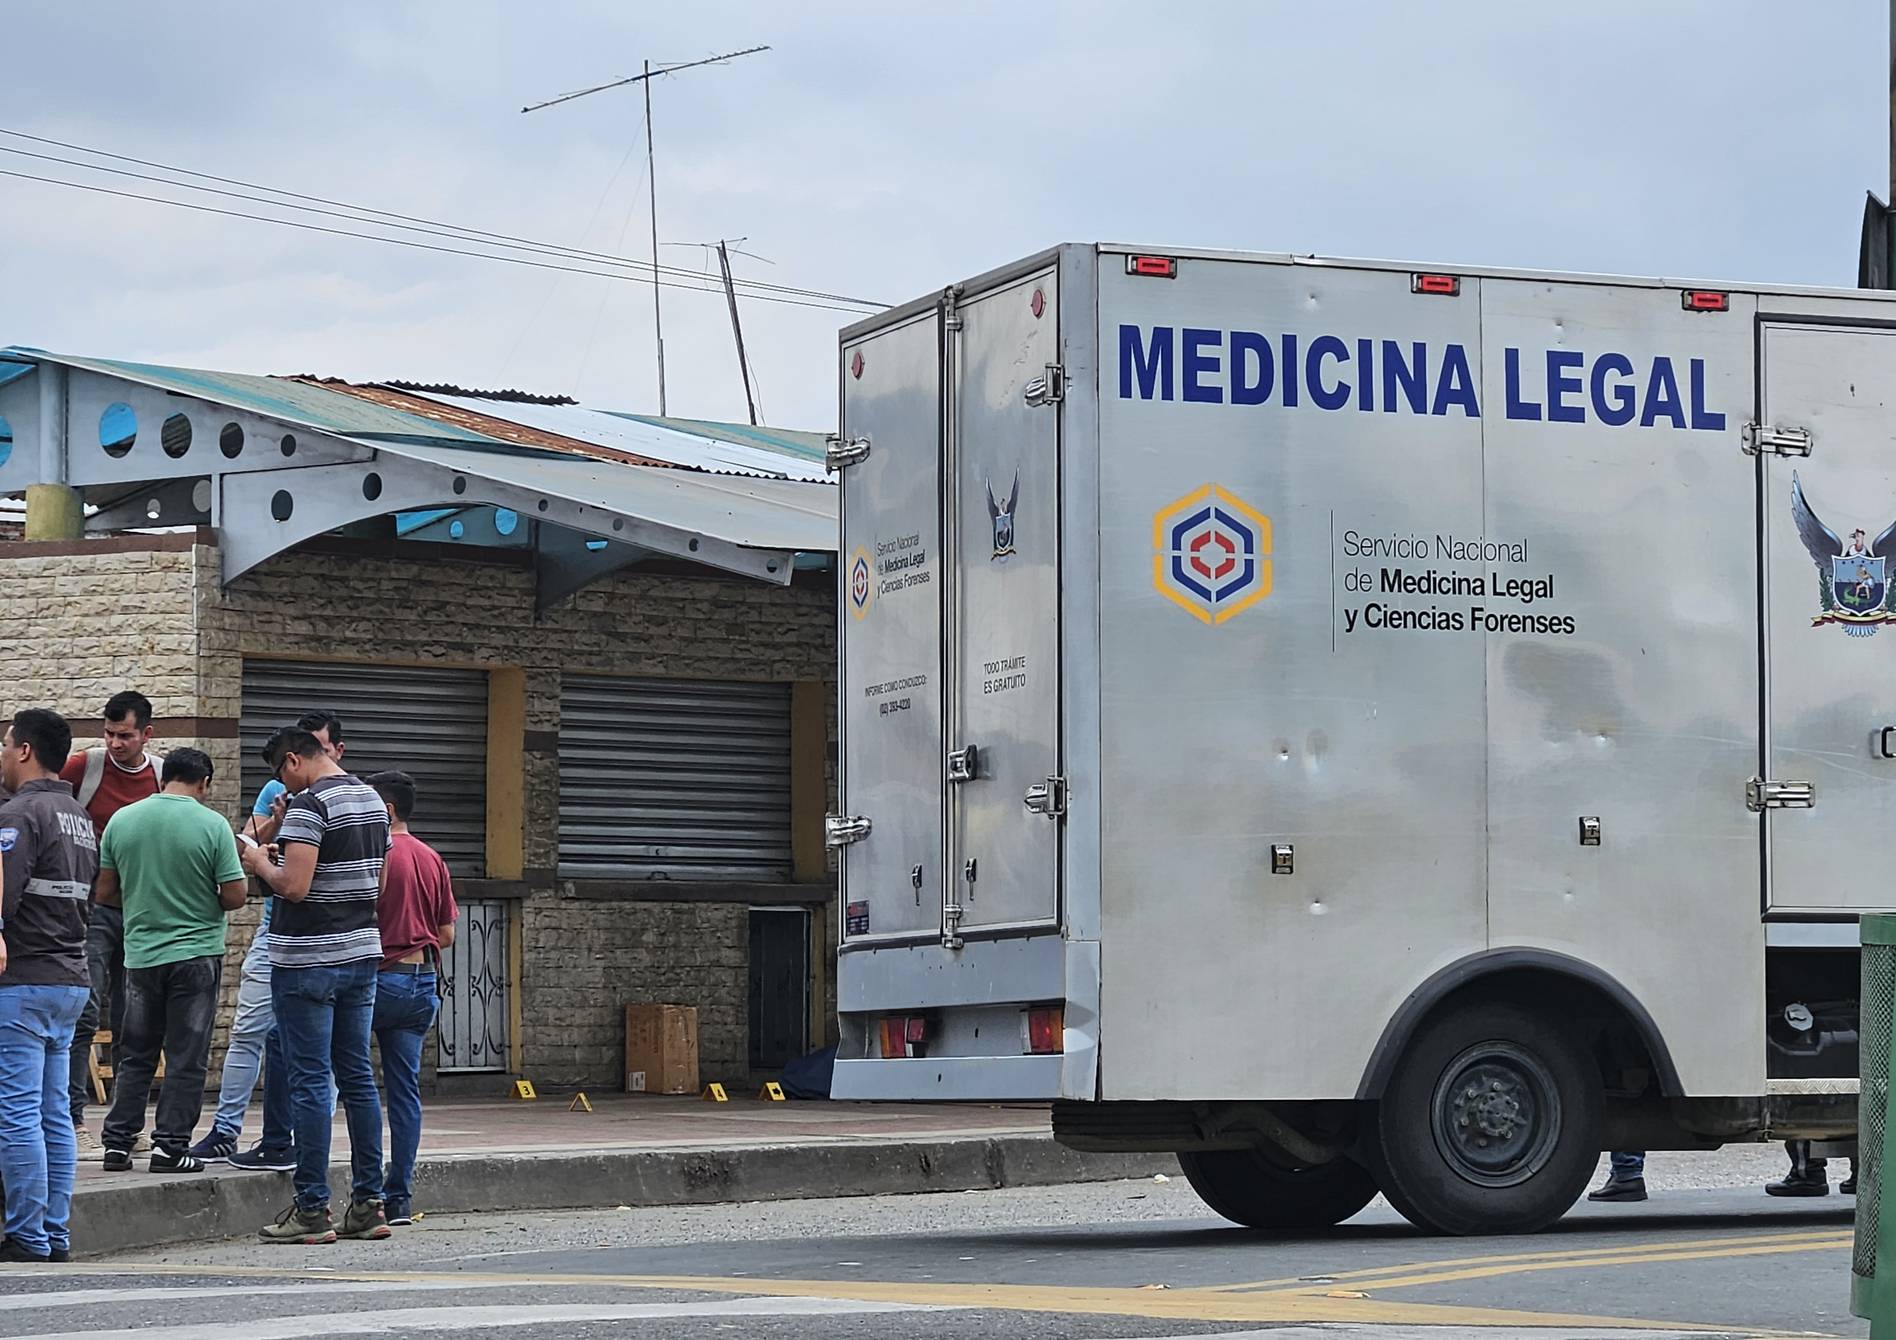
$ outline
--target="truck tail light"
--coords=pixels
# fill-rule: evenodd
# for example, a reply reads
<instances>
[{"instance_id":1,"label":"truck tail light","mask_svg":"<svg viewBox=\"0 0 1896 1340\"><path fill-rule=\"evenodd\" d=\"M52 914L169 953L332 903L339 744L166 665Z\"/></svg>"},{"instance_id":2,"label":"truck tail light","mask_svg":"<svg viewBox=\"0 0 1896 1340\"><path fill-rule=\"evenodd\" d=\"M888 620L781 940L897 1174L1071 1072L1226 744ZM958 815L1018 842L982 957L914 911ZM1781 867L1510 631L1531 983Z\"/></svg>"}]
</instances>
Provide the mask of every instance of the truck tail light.
<instances>
[{"instance_id":1,"label":"truck tail light","mask_svg":"<svg viewBox=\"0 0 1896 1340\"><path fill-rule=\"evenodd\" d=\"M1175 278L1177 274L1177 258L1151 255L1128 255L1125 273L1129 275L1149 277Z\"/></svg>"},{"instance_id":2,"label":"truck tail light","mask_svg":"<svg viewBox=\"0 0 1896 1340\"><path fill-rule=\"evenodd\" d=\"M1063 1052L1064 1006L1036 1007L1023 1012L1026 1052L1034 1055L1059 1054Z\"/></svg>"},{"instance_id":3,"label":"truck tail light","mask_svg":"<svg viewBox=\"0 0 1896 1340\"><path fill-rule=\"evenodd\" d=\"M1724 312L1729 310L1729 294L1721 291L1701 290L1683 290L1682 303L1684 310L1698 312Z\"/></svg>"},{"instance_id":4,"label":"truck tail light","mask_svg":"<svg viewBox=\"0 0 1896 1340\"><path fill-rule=\"evenodd\" d=\"M1412 275L1412 293L1445 296L1458 296L1460 289L1460 279L1457 275L1433 273L1417 273Z\"/></svg>"},{"instance_id":5,"label":"truck tail light","mask_svg":"<svg viewBox=\"0 0 1896 1340\"><path fill-rule=\"evenodd\" d=\"M883 1059L906 1059L924 1056L927 1036L927 1020L925 1016L886 1016L881 1019L879 1029L880 1053Z\"/></svg>"}]
</instances>

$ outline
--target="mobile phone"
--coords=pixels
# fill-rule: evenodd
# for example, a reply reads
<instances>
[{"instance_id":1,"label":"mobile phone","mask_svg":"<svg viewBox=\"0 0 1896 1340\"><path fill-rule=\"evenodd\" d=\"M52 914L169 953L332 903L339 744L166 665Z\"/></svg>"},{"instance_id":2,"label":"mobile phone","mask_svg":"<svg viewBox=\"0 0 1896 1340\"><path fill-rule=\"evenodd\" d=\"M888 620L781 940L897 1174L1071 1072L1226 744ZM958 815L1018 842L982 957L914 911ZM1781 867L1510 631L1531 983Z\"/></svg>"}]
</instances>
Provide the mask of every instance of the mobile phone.
<instances>
[{"instance_id":1,"label":"mobile phone","mask_svg":"<svg viewBox=\"0 0 1896 1340\"><path fill-rule=\"evenodd\" d=\"M261 845L247 833L239 832L236 835L239 840L251 848L256 848Z\"/></svg>"}]
</instances>

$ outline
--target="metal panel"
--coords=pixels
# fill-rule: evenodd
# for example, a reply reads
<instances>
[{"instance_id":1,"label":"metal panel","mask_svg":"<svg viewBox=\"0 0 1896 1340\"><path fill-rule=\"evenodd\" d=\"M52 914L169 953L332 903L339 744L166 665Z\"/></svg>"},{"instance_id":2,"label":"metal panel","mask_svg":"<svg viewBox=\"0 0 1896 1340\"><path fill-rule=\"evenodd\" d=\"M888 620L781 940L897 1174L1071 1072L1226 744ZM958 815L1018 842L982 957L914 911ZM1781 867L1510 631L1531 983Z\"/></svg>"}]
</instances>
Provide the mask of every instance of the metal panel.
<instances>
[{"instance_id":1,"label":"metal panel","mask_svg":"<svg viewBox=\"0 0 1896 1340\"><path fill-rule=\"evenodd\" d=\"M847 955L838 976L838 1010L841 1014L883 1012L976 1005L1000 1002L1032 1002L1062 999L1064 942L1055 935L970 941L961 951L950 951L938 943L874 947Z\"/></svg>"},{"instance_id":2,"label":"metal panel","mask_svg":"<svg viewBox=\"0 0 1896 1340\"><path fill-rule=\"evenodd\" d=\"M1890 451L1890 388L1896 385L1896 330L1767 324L1762 328L1762 422L1810 430L1812 445L1809 457L1762 456L1761 477L1768 651L1764 765L1768 779L1814 782L1816 807L1768 811L1768 910L1851 917L1862 911L1896 907L1884 860L1889 834L1896 830L1896 761L1883 756L1883 728L1896 725L1896 596L1896 458Z\"/></svg>"},{"instance_id":3,"label":"metal panel","mask_svg":"<svg viewBox=\"0 0 1896 1340\"><path fill-rule=\"evenodd\" d=\"M844 945L939 935L943 894L945 749L943 723L941 612L940 354L937 319L931 316L878 332L842 349L842 436L871 442L869 457L842 470L841 576L841 812L867 817L874 827L866 838L843 850Z\"/></svg>"},{"instance_id":4,"label":"metal panel","mask_svg":"<svg viewBox=\"0 0 1896 1340\"><path fill-rule=\"evenodd\" d=\"M243 792L252 798L269 777L259 753L271 731L315 710L338 715L344 726L345 767L364 778L379 770L400 769L415 777L419 796L413 826L416 835L437 849L457 875L477 878L485 869L488 678L479 670L244 659L241 721Z\"/></svg>"},{"instance_id":5,"label":"metal panel","mask_svg":"<svg viewBox=\"0 0 1896 1340\"><path fill-rule=\"evenodd\" d=\"M1726 314L1686 312L1677 296L1640 289L1482 281L1485 527L1488 540L1524 547L1486 562L1430 565L1487 579L1482 605L1497 613L1573 620L1573 632L1492 631L1485 634L1488 705L1489 934L1494 945L1540 947L1581 958L1623 985L1655 1019L1689 1094L1755 1094L1763 1080L1763 944L1751 894L1758 884L1757 820L1744 808L1744 780L1756 766L1758 682L1753 480L1740 440L1752 401L1752 300L1737 295ZM1615 391L1648 399L1660 358L1675 372L1683 418L1723 428L1603 423L1594 405ZM1563 398L1562 414L1583 403L1585 421L1555 420L1548 395L1548 350L1565 359L1580 393ZM1651 927L1656 905L1691 925L1692 953L1667 933L1613 934L1611 927ZM1551 580L1552 594L1503 596L1494 580ZM1581 845L1581 817L1599 819L1600 844ZM1509 350L1516 350L1514 398L1522 406L1510 413Z\"/></svg>"},{"instance_id":6,"label":"metal panel","mask_svg":"<svg viewBox=\"0 0 1896 1340\"><path fill-rule=\"evenodd\" d=\"M1028 403L1028 383L1045 377L1060 358L1057 271L1050 269L960 305L955 357L957 410L949 455L954 482L950 636L950 749L978 749L971 779L951 787L951 899L959 904L961 934L1057 925L1060 822L1025 807L1027 790L1060 775L1059 546L1059 405Z\"/></svg>"},{"instance_id":7,"label":"metal panel","mask_svg":"<svg viewBox=\"0 0 1896 1340\"><path fill-rule=\"evenodd\" d=\"M441 1073L506 1071L507 1067L510 976L507 961L509 903L503 901L461 902L454 943L442 954L441 1000L438 1021L438 1069Z\"/></svg>"},{"instance_id":8,"label":"metal panel","mask_svg":"<svg viewBox=\"0 0 1896 1340\"><path fill-rule=\"evenodd\" d=\"M562 877L689 880L787 880L791 874L790 691L786 684L574 676L565 676L561 693L559 871Z\"/></svg>"},{"instance_id":9,"label":"metal panel","mask_svg":"<svg viewBox=\"0 0 1896 1340\"><path fill-rule=\"evenodd\" d=\"M1429 611L1429 597L1359 592L1361 570L1379 586L1382 563L1359 562L1346 537L1481 535L1482 420L1444 400L1442 413L1363 411L1360 338L1436 351L1425 378L1431 409L1453 345L1477 367L1482 345L1478 297L1416 298L1393 276L1260 265L1184 264L1172 281L1131 277L1114 257L1100 262L1101 416L1100 627L1104 868L1100 1077L1103 1099L1350 1098L1379 1034L1413 983L1485 941L1484 641L1468 634L1380 626L1382 610ZM1121 326L1174 332L1172 398L1121 384ZM1174 578L1174 547L1191 575L1190 546L1211 532L1269 562L1269 594L1239 583L1244 571L1210 559L1210 602ZM1259 332L1274 352L1274 376L1304 397L1293 407L1278 393L1244 404L1223 390L1240 384L1223 331ZM1330 348L1316 375L1350 395L1327 411L1308 394L1311 350ZM1210 500L1229 516L1209 532L1192 524ZM1272 847L1292 846L1294 874L1272 874ZM1242 377L1255 389L1262 357L1253 353ZM1386 399L1379 363L1370 403ZM1376 945L1375 971L1364 971L1365 945ZM1155 990L1153 965L1171 966Z\"/></svg>"},{"instance_id":10,"label":"metal panel","mask_svg":"<svg viewBox=\"0 0 1896 1340\"><path fill-rule=\"evenodd\" d=\"M948 1094L958 1101L1041 1101L1058 1093L1064 1057L1057 1055L933 1058L895 1061L869 1060L837 1060L831 1092L836 1099L902 1101L938 1100Z\"/></svg>"}]
</instances>

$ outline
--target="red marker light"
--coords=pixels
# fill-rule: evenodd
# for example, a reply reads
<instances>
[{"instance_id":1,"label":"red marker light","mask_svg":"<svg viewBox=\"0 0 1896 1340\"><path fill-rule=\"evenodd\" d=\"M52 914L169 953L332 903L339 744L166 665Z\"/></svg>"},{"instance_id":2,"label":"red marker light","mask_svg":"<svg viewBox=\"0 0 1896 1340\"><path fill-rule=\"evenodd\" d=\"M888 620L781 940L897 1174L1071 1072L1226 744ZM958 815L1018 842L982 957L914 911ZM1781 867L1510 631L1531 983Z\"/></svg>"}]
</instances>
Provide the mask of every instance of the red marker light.
<instances>
[{"instance_id":1,"label":"red marker light","mask_svg":"<svg viewBox=\"0 0 1896 1340\"><path fill-rule=\"evenodd\" d=\"M1460 276L1445 274L1412 274L1412 293L1446 296L1458 296L1460 289Z\"/></svg>"},{"instance_id":2,"label":"red marker light","mask_svg":"<svg viewBox=\"0 0 1896 1340\"><path fill-rule=\"evenodd\" d=\"M1023 1012L1026 1053L1036 1055L1059 1054L1063 1052L1063 1006L1033 1008Z\"/></svg>"},{"instance_id":3,"label":"red marker light","mask_svg":"<svg viewBox=\"0 0 1896 1340\"><path fill-rule=\"evenodd\" d=\"M1682 296L1684 310L1699 312L1724 312L1729 310L1729 294L1725 292L1705 290L1684 290Z\"/></svg>"},{"instance_id":4,"label":"red marker light","mask_svg":"<svg viewBox=\"0 0 1896 1340\"><path fill-rule=\"evenodd\" d=\"M853 377L859 380L864 372L864 360L862 352L859 348L854 353L850 363L850 370Z\"/></svg>"},{"instance_id":5,"label":"red marker light","mask_svg":"<svg viewBox=\"0 0 1896 1340\"><path fill-rule=\"evenodd\" d=\"M1030 309L1036 319L1042 317L1046 308L1046 299L1042 289L1036 288L1033 292L1030 302Z\"/></svg>"},{"instance_id":6,"label":"red marker light","mask_svg":"<svg viewBox=\"0 0 1896 1340\"><path fill-rule=\"evenodd\" d=\"M1127 275L1150 277L1175 278L1177 273L1177 258L1158 256L1127 256Z\"/></svg>"}]
</instances>

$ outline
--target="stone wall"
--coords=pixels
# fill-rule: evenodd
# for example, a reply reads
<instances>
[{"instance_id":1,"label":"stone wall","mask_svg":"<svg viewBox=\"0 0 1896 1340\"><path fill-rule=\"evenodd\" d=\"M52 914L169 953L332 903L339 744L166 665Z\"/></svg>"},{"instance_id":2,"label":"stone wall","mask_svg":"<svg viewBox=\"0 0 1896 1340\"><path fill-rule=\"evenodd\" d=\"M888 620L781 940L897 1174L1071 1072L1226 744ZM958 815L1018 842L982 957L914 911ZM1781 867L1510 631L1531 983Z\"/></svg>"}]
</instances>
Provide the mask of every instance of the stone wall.
<instances>
[{"instance_id":1,"label":"stone wall","mask_svg":"<svg viewBox=\"0 0 1896 1340\"><path fill-rule=\"evenodd\" d=\"M524 672L524 738L489 742L524 776L524 798L511 857L490 830L490 874L516 882L520 995L519 1070L540 1084L617 1088L622 1082L624 1004L661 1001L698 1007L704 1078L749 1082L746 903L652 899L659 889L579 892L557 881L559 683L564 672L821 683L828 703L826 793L812 811L819 819L834 791L834 598L826 582L783 588L734 578L634 571L610 576L536 619L532 570L509 555L370 542L348 549L331 542L277 557L221 590L218 552L203 533L0 548L0 611L17 631L7 702L59 707L85 737L109 694L134 686L152 698L159 718L190 732L162 744L192 743L209 751L219 767L213 801L234 818L242 812L237 734L244 657L459 666ZM232 917L225 1001L234 1002L241 959L259 918L255 902ZM230 1014L218 1020L213 1083ZM833 1001L833 948L821 974Z\"/></svg>"}]
</instances>

